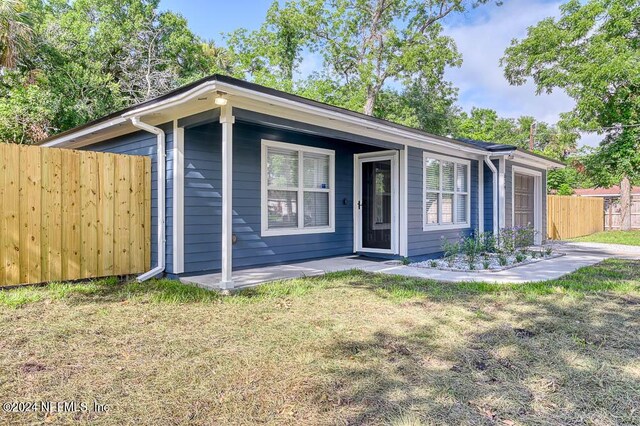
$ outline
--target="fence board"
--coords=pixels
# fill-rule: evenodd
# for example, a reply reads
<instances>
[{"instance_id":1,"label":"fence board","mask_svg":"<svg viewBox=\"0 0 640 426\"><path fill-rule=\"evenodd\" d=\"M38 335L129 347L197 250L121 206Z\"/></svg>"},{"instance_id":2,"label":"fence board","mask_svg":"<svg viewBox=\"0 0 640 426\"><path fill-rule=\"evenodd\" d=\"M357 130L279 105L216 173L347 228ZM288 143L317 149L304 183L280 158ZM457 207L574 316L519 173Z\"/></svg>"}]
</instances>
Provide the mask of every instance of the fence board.
<instances>
[{"instance_id":1,"label":"fence board","mask_svg":"<svg viewBox=\"0 0 640 426\"><path fill-rule=\"evenodd\" d=\"M0 241L0 245L4 246L5 282L20 282L20 223L19 218L20 178L19 167L15 166L20 164L20 150L4 145L3 156L6 167L4 171L4 183L0 182L3 186L4 192L4 197L2 207L2 239L5 241Z\"/></svg>"},{"instance_id":2,"label":"fence board","mask_svg":"<svg viewBox=\"0 0 640 426\"><path fill-rule=\"evenodd\" d=\"M81 229L81 278L89 278L97 276L97 265L98 237L97 232L98 210L98 168L97 153L93 152L80 152L81 162L81 189L80 193L81 199L81 218L82 222Z\"/></svg>"},{"instance_id":3,"label":"fence board","mask_svg":"<svg viewBox=\"0 0 640 426\"><path fill-rule=\"evenodd\" d=\"M151 186L149 183L151 180L151 161L145 161L144 178L145 183L147 183L145 187L144 202L145 219L142 225L144 229L144 250L145 254L144 263L147 268L151 263L151 203L152 205L151 196Z\"/></svg>"},{"instance_id":4,"label":"fence board","mask_svg":"<svg viewBox=\"0 0 640 426\"><path fill-rule=\"evenodd\" d=\"M604 206L602 198L562 196L549 195L547 198L547 233L549 238L554 239L560 239L575 238L581 236L587 235L604 230Z\"/></svg>"},{"instance_id":5,"label":"fence board","mask_svg":"<svg viewBox=\"0 0 640 426\"><path fill-rule=\"evenodd\" d=\"M148 157L4 144L0 144L0 201L3 207L0 213L0 286L139 273L150 269L150 233L151 165Z\"/></svg>"},{"instance_id":6,"label":"fence board","mask_svg":"<svg viewBox=\"0 0 640 426\"><path fill-rule=\"evenodd\" d=\"M136 253L144 253L144 228L141 226L144 220L145 211L144 198L144 166L143 157L132 161L131 178L132 189L130 195L131 199L130 204L131 208L130 221L131 234L130 243L130 250L133 254L131 257L131 269L137 272L143 272L144 266L144 256L140 257ZM135 202L137 200L143 200L143 203Z\"/></svg>"},{"instance_id":7,"label":"fence board","mask_svg":"<svg viewBox=\"0 0 640 426\"><path fill-rule=\"evenodd\" d=\"M100 205L98 229L98 241L99 253L101 260L98 265L98 276L114 275L114 190L115 160L114 156L99 156L99 175L100 183L99 187L100 193Z\"/></svg>"},{"instance_id":8,"label":"fence board","mask_svg":"<svg viewBox=\"0 0 640 426\"><path fill-rule=\"evenodd\" d=\"M129 257L129 241L130 237L129 233L130 213L129 205L130 201L129 197L130 193L130 183L127 178L130 174L130 166L126 157L118 156L115 163L115 174L116 178L115 195L115 224L116 234L115 255L114 259L115 263L115 270L117 274L121 274L130 268Z\"/></svg>"}]
</instances>

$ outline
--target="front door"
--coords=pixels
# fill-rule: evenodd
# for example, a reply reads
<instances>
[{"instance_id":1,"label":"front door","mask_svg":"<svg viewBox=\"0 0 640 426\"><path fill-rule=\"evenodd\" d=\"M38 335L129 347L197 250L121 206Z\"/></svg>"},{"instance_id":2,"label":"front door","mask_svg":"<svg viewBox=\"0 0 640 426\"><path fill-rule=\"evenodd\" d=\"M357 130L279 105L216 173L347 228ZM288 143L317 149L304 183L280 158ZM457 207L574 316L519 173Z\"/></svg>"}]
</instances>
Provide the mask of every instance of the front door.
<instances>
[{"instance_id":1,"label":"front door","mask_svg":"<svg viewBox=\"0 0 640 426\"><path fill-rule=\"evenodd\" d=\"M358 159L358 166L359 196L356 201L358 228L359 243L356 250L368 252L392 253L395 247L394 240L396 236L394 207L396 202L396 158L395 154L368 157L362 157Z\"/></svg>"}]
</instances>

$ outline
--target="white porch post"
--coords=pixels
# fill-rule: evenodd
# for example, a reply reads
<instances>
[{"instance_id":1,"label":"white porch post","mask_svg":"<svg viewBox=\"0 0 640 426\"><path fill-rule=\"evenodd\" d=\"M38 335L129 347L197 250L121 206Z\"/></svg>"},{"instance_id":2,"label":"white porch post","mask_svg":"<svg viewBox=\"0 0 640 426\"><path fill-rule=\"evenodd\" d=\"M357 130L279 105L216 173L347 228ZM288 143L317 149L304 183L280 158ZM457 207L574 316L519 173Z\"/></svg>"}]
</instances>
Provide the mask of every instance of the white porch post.
<instances>
[{"instance_id":1,"label":"white porch post","mask_svg":"<svg viewBox=\"0 0 640 426\"><path fill-rule=\"evenodd\" d=\"M178 126L178 120L174 120L173 125L173 272L176 274L184 272L184 128Z\"/></svg>"},{"instance_id":2,"label":"white porch post","mask_svg":"<svg viewBox=\"0 0 640 426\"><path fill-rule=\"evenodd\" d=\"M220 122L222 126L222 249L221 264L222 274L220 285L221 289L232 289L234 286L232 274L232 224L233 220L232 193L232 184L233 178L232 174L233 150L233 125L235 120L232 114L232 109L231 105L226 105L221 107L220 118Z\"/></svg>"},{"instance_id":3,"label":"white porch post","mask_svg":"<svg viewBox=\"0 0 640 426\"><path fill-rule=\"evenodd\" d=\"M399 241L399 255L403 257L408 257L408 175L408 147L406 144L400 152L399 164L400 200Z\"/></svg>"},{"instance_id":4,"label":"white porch post","mask_svg":"<svg viewBox=\"0 0 640 426\"><path fill-rule=\"evenodd\" d=\"M499 196L499 229L504 229L506 226L506 182L505 178L506 168L506 161L504 157L499 158L499 168L498 172L499 178L499 186L498 190Z\"/></svg>"},{"instance_id":5,"label":"white porch post","mask_svg":"<svg viewBox=\"0 0 640 426\"><path fill-rule=\"evenodd\" d=\"M484 232L484 171L484 163L482 159L479 159L478 162L478 220L478 233L481 234Z\"/></svg>"}]
</instances>

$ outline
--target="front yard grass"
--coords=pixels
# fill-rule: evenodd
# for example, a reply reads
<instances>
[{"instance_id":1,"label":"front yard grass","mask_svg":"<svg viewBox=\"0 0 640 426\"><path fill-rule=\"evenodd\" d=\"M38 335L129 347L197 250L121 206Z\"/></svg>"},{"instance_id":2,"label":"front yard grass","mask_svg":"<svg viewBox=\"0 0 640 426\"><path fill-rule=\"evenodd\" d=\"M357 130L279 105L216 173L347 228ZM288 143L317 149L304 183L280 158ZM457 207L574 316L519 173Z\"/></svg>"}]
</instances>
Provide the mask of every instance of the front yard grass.
<instances>
[{"instance_id":1,"label":"front yard grass","mask_svg":"<svg viewBox=\"0 0 640 426\"><path fill-rule=\"evenodd\" d=\"M584 242L590 242L601 243L616 244L636 246L640 246L640 231L605 231L596 233L586 236L573 239L571 241Z\"/></svg>"},{"instance_id":2,"label":"front yard grass","mask_svg":"<svg viewBox=\"0 0 640 426\"><path fill-rule=\"evenodd\" d=\"M521 285L449 284L351 271L264 285L227 297L167 280L124 284L114 280L20 288L0 293L0 401L72 401L108 404L107 413L0 413L0 423L67 422L109 424L429 424L640 424L640 260L609 260L554 281Z\"/></svg>"}]
</instances>

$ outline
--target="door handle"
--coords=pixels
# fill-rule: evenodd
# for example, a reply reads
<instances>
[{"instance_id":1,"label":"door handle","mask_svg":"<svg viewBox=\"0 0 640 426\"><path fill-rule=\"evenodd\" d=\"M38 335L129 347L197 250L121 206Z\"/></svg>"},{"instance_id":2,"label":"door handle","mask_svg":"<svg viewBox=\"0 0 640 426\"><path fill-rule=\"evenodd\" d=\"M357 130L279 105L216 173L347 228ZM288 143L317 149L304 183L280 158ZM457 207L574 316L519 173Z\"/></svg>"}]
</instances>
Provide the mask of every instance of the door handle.
<instances>
[{"instance_id":1,"label":"door handle","mask_svg":"<svg viewBox=\"0 0 640 426\"><path fill-rule=\"evenodd\" d=\"M365 204L361 203L361 201L358 201L357 203L358 209L362 209L360 208Z\"/></svg>"}]
</instances>

